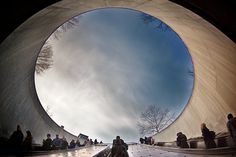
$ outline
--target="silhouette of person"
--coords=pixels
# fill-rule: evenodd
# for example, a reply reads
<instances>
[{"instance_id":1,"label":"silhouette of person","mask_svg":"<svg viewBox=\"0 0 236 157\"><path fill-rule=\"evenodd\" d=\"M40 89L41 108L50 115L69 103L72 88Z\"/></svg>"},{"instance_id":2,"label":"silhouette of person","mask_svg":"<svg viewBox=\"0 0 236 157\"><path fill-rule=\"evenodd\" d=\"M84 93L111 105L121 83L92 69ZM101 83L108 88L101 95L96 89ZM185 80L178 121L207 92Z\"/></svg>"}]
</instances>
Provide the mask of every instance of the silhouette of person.
<instances>
[{"instance_id":1,"label":"silhouette of person","mask_svg":"<svg viewBox=\"0 0 236 157\"><path fill-rule=\"evenodd\" d=\"M227 117L228 119L227 126L229 133L233 140L234 145L236 145L236 117L232 117L234 116L230 113L230 115L229 113Z\"/></svg>"},{"instance_id":2,"label":"silhouette of person","mask_svg":"<svg viewBox=\"0 0 236 157\"><path fill-rule=\"evenodd\" d=\"M94 142L95 145L99 144L98 143L97 139L95 139Z\"/></svg>"},{"instance_id":3,"label":"silhouette of person","mask_svg":"<svg viewBox=\"0 0 236 157\"><path fill-rule=\"evenodd\" d=\"M111 152L111 157L127 157L129 156L127 151L128 149L128 145L119 137L121 136L117 136L116 139L113 140L113 144Z\"/></svg>"},{"instance_id":4,"label":"silhouette of person","mask_svg":"<svg viewBox=\"0 0 236 157\"><path fill-rule=\"evenodd\" d=\"M10 137L9 139L9 143L12 148L16 150L20 150L21 149L24 136L21 130L20 125L17 125L17 130L13 132L13 133Z\"/></svg>"},{"instance_id":5,"label":"silhouette of person","mask_svg":"<svg viewBox=\"0 0 236 157\"><path fill-rule=\"evenodd\" d=\"M180 132L178 133L177 134L177 141L176 139L177 146L179 146L181 148L189 148L189 146L187 142L187 138L186 135L181 132Z\"/></svg>"},{"instance_id":6,"label":"silhouette of person","mask_svg":"<svg viewBox=\"0 0 236 157\"><path fill-rule=\"evenodd\" d=\"M68 143L65 137L63 135L63 138L61 140L61 149L67 149L68 147Z\"/></svg>"},{"instance_id":7,"label":"silhouette of person","mask_svg":"<svg viewBox=\"0 0 236 157\"><path fill-rule=\"evenodd\" d=\"M28 129L26 132L26 136L23 142L23 146L24 150L28 151L32 150L32 140L33 138L30 131Z\"/></svg>"},{"instance_id":8,"label":"silhouette of person","mask_svg":"<svg viewBox=\"0 0 236 157\"><path fill-rule=\"evenodd\" d=\"M70 143L69 148L71 149L76 147L75 139L74 141L73 139Z\"/></svg>"},{"instance_id":9,"label":"silhouette of person","mask_svg":"<svg viewBox=\"0 0 236 157\"><path fill-rule=\"evenodd\" d=\"M144 139L142 138L139 139L139 140L142 145L144 143Z\"/></svg>"},{"instance_id":10,"label":"silhouette of person","mask_svg":"<svg viewBox=\"0 0 236 157\"><path fill-rule=\"evenodd\" d=\"M51 150L52 148L53 143L52 142L51 135L49 134L47 134L47 139L45 140L43 140L43 149L46 150Z\"/></svg>"},{"instance_id":11,"label":"silhouette of person","mask_svg":"<svg viewBox=\"0 0 236 157\"><path fill-rule=\"evenodd\" d=\"M54 138L52 142L54 150L55 149L60 149L61 145L61 139L60 139L58 134L56 134L56 138Z\"/></svg>"},{"instance_id":12,"label":"silhouette of person","mask_svg":"<svg viewBox=\"0 0 236 157\"><path fill-rule=\"evenodd\" d=\"M148 139L145 135L144 142L146 144L148 144Z\"/></svg>"},{"instance_id":13,"label":"silhouette of person","mask_svg":"<svg viewBox=\"0 0 236 157\"><path fill-rule=\"evenodd\" d=\"M121 142L122 145L124 143L123 139L120 138L120 136L116 136L116 139L113 140L113 145L116 145L117 142Z\"/></svg>"},{"instance_id":14,"label":"silhouette of person","mask_svg":"<svg viewBox=\"0 0 236 157\"><path fill-rule=\"evenodd\" d=\"M201 129L202 135L207 149L208 148L215 148L216 146L216 142L215 144L214 138L215 138L213 134L214 133L213 131L209 131L209 129L207 128L205 123L202 123L201 125Z\"/></svg>"}]
</instances>

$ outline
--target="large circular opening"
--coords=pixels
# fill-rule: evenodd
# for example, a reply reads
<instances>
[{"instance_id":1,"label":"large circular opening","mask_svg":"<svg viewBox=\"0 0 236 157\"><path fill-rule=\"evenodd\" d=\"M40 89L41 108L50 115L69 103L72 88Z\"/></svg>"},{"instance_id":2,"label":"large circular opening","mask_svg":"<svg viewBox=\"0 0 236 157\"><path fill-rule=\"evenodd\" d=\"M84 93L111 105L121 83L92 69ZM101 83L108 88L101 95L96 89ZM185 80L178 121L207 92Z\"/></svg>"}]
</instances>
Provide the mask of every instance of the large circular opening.
<instances>
[{"instance_id":1,"label":"large circular opening","mask_svg":"<svg viewBox=\"0 0 236 157\"><path fill-rule=\"evenodd\" d=\"M183 42L175 32L170 27L160 20L145 13L134 10L122 8L104 8L87 12L73 18L61 25L46 41L39 54L36 66L35 79L37 93L42 105L55 122L66 127L65 129L76 135L83 133L94 139L102 140L110 143L117 134L127 141L136 141L140 136L153 134L161 131L170 125L181 114L188 102L192 93L194 79L193 64L188 50ZM157 123L159 128L154 128ZM152 119L156 119L155 123ZM153 117L149 122L150 117Z\"/></svg>"}]
</instances>

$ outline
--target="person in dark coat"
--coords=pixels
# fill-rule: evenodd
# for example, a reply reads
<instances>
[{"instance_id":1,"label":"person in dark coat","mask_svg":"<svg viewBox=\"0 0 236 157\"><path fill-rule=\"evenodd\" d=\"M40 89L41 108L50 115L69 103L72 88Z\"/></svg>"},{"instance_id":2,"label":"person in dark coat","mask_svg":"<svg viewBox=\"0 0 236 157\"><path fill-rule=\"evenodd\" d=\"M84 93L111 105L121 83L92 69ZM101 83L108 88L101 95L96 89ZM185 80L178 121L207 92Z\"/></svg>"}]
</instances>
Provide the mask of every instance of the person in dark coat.
<instances>
[{"instance_id":1,"label":"person in dark coat","mask_svg":"<svg viewBox=\"0 0 236 157\"><path fill-rule=\"evenodd\" d=\"M70 149L72 149L76 147L76 145L75 140L73 140L69 143L71 144L67 147Z\"/></svg>"},{"instance_id":2,"label":"person in dark coat","mask_svg":"<svg viewBox=\"0 0 236 157\"><path fill-rule=\"evenodd\" d=\"M209 131L209 129L207 128L205 123L202 123L201 126L201 130L204 141L207 149L210 148L216 148L216 144L214 140L215 137L213 136L215 136L213 131Z\"/></svg>"},{"instance_id":3,"label":"person in dark coat","mask_svg":"<svg viewBox=\"0 0 236 157\"><path fill-rule=\"evenodd\" d=\"M23 147L25 151L31 151L32 149L32 140L33 138L30 131L28 130L27 129L26 134L27 134L23 142Z\"/></svg>"},{"instance_id":4,"label":"person in dark coat","mask_svg":"<svg viewBox=\"0 0 236 157\"><path fill-rule=\"evenodd\" d=\"M120 138L120 136L117 136L116 139L113 140L113 145L115 145L119 142L121 142L122 146L124 143L123 139Z\"/></svg>"},{"instance_id":5,"label":"person in dark coat","mask_svg":"<svg viewBox=\"0 0 236 157\"><path fill-rule=\"evenodd\" d=\"M47 134L47 139L45 140L43 140L43 149L46 150L51 150L53 145L52 138L51 140L51 135L49 134Z\"/></svg>"},{"instance_id":6,"label":"person in dark coat","mask_svg":"<svg viewBox=\"0 0 236 157\"><path fill-rule=\"evenodd\" d=\"M146 144L148 144L148 139L145 135L144 142Z\"/></svg>"},{"instance_id":7,"label":"person in dark coat","mask_svg":"<svg viewBox=\"0 0 236 157\"><path fill-rule=\"evenodd\" d=\"M142 145L144 143L144 139L143 138L139 138L141 139L139 140Z\"/></svg>"},{"instance_id":8,"label":"person in dark coat","mask_svg":"<svg viewBox=\"0 0 236 157\"><path fill-rule=\"evenodd\" d=\"M227 117L228 119L227 126L229 133L233 140L235 147L236 145L236 117L232 117L234 116L230 113L230 115L229 113Z\"/></svg>"},{"instance_id":9,"label":"person in dark coat","mask_svg":"<svg viewBox=\"0 0 236 157\"><path fill-rule=\"evenodd\" d=\"M113 144L111 152L111 157L127 157L129 156L127 150L128 150L128 146L121 138L120 140L120 136L117 136L116 139L113 140Z\"/></svg>"},{"instance_id":10,"label":"person in dark coat","mask_svg":"<svg viewBox=\"0 0 236 157\"><path fill-rule=\"evenodd\" d=\"M180 132L178 133L177 134L177 141L176 139L177 146L179 146L181 148L189 148L189 146L187 142L187 138L186 135L181 132Z\"/></svg>"},{"instance_id":11,"label":"person in dark coat","mask_svg":"<svg viewBox=\"0 0 236 157\"><path fill-rule=\"evenodd\" d=\"M61 149L67 149L68 147L68 143L65 137L63 135L63 138L61 140Z\"/></svg>"},{"instance_id":12,"label":"person in dark coat","mask_svg":"<svg viewBox=\"0 0 236 157\"><path fill-rule=\"evenodd\" d=\"M99 144L98 143L97 139L95 139L94 142L95 145Z\"/></svg>"},{"instance_id":13,"label":"person in dark coat","mask_svg":"<svg viewBox=\"0 0 236 157\"><path fill-rule=\"evenodd\" d=\"M21 150L22 146L22 144L24 136L21 130L20 125L17 125L17 130L13 132L14 133L10 136L9 141L10 147L15 150Z\"/></svg>"}]
</instances>

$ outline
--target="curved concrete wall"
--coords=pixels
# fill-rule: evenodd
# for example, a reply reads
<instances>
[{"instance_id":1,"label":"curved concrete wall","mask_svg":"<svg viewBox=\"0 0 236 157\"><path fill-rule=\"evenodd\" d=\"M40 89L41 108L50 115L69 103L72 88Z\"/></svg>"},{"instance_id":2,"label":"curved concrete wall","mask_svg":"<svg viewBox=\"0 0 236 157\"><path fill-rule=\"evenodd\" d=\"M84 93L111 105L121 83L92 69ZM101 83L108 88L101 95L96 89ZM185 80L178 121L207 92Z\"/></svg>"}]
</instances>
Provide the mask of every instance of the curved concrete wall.
<instances>
[{"instance_id":1,"label":"curved concrete wall","mask_svg":"<svg viewBox=\"0 0 236 157\"><path fill-rule=\"evenodd\" d=\"M15 128L16 124L21 124L24 130L30 128L37 142L40 142L47 132L56 133L61 129L52 121L43 109L38 100L34 85L34 67L38 53L44 42L55 29L70 18L86 11L102 7L124 7L139 10L159 18L170 26L174 30L178 33L188 48L192 57L195 69L195 82L193 94L189 104L179 118L170 126L165 130L159 134L154 136L156 141L171 141L175 140L176 132L181 131L185 133L188 137L200 136L200 125L203 121L208 125L210 129L214 129L216 132L225 131L226 117L228 112L236 113L236 107L234 99L236 96L236 45L222 33L203 19L186 9L166 0L137 0L133 1L113 0L64 0L44 9L29 19L14 31L0 46L0 80L1 84L0 91L0 136L8 136ZM74 138L71 134L64 132L68 138Z\"/></svg>"}]
</instances>

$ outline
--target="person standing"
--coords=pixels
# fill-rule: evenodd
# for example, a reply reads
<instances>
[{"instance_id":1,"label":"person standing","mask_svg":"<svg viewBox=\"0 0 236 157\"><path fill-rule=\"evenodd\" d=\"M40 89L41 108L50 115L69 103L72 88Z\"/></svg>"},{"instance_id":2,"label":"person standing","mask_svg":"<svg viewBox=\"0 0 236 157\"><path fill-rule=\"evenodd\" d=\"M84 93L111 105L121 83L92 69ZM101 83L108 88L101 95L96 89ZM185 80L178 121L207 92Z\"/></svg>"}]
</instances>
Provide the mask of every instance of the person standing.
<instances>
[{"instance_id":1,"label":"person standing","mask_svg":"<svg viewBox=\"0 0 236 157\"><path fill-rule=\"evenodd\" d=\"M17 125L17 130L13 132L13 133L10 137L9 141L10 145L13 149L19 151L17 150L21 150L22 146L22 144L24 136L21 130L20 125Z\"/></svg>"},{"instance_id":2,"label":"person standing","mask_svg":"<svg viewBox=\"0 0 236 157\"><path fill-rule=\"evenodd\" d=\"M227 117L228 119L227 126L230 136L232 137L234 146L236 146L236 117L232 117L234 116L230 113L230 115L229 113Z\"/></svg>"}]
</instances>

